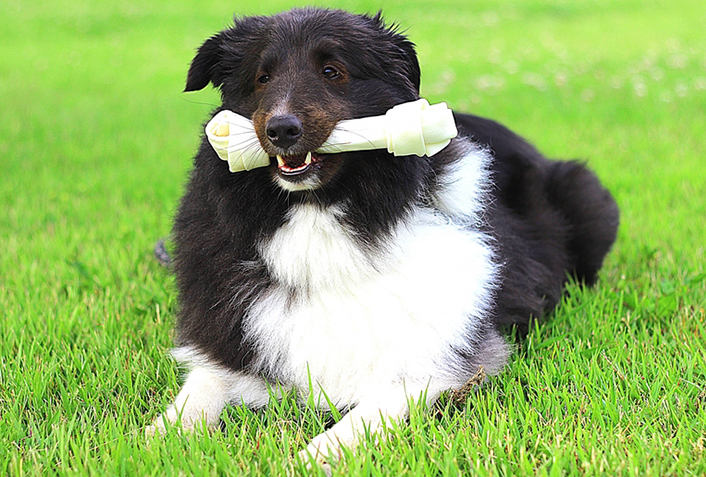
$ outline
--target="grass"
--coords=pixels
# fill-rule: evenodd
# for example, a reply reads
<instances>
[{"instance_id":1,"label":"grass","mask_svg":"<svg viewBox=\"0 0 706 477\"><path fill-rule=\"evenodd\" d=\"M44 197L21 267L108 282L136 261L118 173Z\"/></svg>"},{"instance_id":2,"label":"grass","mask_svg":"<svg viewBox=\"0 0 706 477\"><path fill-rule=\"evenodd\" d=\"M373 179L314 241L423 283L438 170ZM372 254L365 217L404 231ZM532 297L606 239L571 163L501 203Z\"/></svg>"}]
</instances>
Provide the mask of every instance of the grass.
<instances>
[{"instance_id":1,"label":"grass","mask_svg":"<svg viewBox=\"0 0 706 477\"><path fill-rule=\"evenodd\" d=\"M394 0L381 3L388 18L400 23L418 45L423 72L422 93L432 101L446 100L456 108L495 118L529 138L549 156L585 158L615 195L623 212L619 239L594 290L571 289L560 309L521 342L510 365L456 409L447 399L430 412L415 408L407 425L393 428L377 445L372 439L355 454L346 454L333 475L704 475L706 471L706 267L706 172L702 147L706 124L706 5L701 1L622 0L530 1ZM228 22L231 14L271 13L294 5L291 1L253 2L106 2L6 0L0 4L0 60L0 358L0 475L296 475L308 473L294 456L330 417L297 405L290 396L261 413L233 407L224 415L224 432L170 435L149 445L141 432L178 391L180 372L167 356L176 306L172 277L151 258L153 242L166 234L198 140L200 125L218 99L212 91L181 95L188 62L198 44ZM335 5L357 11L377 11L379 2L344 0Z\"/></svg>"}]
</instances>

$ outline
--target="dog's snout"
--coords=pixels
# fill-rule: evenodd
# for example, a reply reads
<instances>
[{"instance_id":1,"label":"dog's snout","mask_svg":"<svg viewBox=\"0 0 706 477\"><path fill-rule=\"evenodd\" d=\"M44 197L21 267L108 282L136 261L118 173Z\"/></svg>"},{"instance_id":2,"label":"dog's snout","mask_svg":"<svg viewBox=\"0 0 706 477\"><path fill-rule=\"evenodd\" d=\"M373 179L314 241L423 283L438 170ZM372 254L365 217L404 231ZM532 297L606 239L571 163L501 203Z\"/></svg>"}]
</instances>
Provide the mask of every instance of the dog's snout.
<instances>
[{"instance_id":1,"label":"dog's snout","mask_svg":"<svg viewBox=\"0 0 706 477\"><path fill-rule=\"evenodd\" d=\"M269 139L275 146L286 149L295 144L302 135L302 123L300 119L293 115L272 116L267 122L266 127L266 133Z\"/></svg>"}]
</instances>

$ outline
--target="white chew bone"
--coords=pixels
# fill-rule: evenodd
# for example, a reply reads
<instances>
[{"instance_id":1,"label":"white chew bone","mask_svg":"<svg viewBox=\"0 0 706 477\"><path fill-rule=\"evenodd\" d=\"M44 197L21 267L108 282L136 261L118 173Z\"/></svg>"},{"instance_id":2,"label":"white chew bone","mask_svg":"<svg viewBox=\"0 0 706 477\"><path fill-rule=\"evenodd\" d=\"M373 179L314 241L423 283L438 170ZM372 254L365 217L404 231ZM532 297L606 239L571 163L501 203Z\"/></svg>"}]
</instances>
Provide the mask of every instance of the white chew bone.
<instances>
[{"instance_id":1,"label":"white chew bone","mask_svg":"<svg viewBox=\"0 0 706 477\"><path fill-rule=\"evenodd\" d=\"M452 138L456 137L457 131L452 112L445 103L430 105L424 98L416 101L400 104L388 110L385 115L340 121L324 144L314 152L333 153L378 149L385 149L396 156L416 155L421 156L432 156L447 146ZM206 127L206 135L221 159L228 161L231 172L247 171L257 167L264 167L270 164L269 156L262 148L255 133L252 121L231 111L225 110L215 115Z\"/></svg>"},{"instance_id":2,"label":"white chew bone","mask_svg":"<svg viewBox=\"0 0 706 477\"><path fill-rule=\"evenodd\" d=\"M262 148L256 135L252 121L229 110L223 110L214 116L206 127L206 134L209 141L221 159L228 161L230 172L248 171L257 167L264 167L270 164L269 157Z\"/></svg>"}]
</instances>

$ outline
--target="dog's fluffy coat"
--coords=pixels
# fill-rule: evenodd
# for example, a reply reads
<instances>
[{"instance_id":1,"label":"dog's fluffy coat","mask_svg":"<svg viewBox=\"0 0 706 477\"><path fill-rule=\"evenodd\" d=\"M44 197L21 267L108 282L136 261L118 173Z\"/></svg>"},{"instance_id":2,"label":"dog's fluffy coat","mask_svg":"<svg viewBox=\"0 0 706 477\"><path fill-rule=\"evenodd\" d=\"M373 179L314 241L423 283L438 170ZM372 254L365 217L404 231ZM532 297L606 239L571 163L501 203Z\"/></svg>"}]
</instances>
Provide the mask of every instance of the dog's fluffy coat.
<instances>
[{"instance_id":1,"label":"dog's fluffy coat","mask_svg":"<svg viewBox=\"0 0 706 477\"><path fill-rule=\"evenodd\" d=\"M364 423L375 431L385 419L405 417L410 399L434 401L443 390L460 388L481 366L490 374L500 371L511 349L498 331L507 324L524 329L531 319L555 307L568 276L591 285L616 235L618 213L614 201L590 171L577 162L548 161L528 143L495 122L473 116L455 115L462 134L434 158L394 157L383 150L315 156L312 164L302 164L303 157L323 143L339 120L383 114L396 104L419 99L420 71L412 43L377 17L320 9L297 9L271 17L246 17L204 43L193 60L187 79L187 91L202 89L210 83L221 90L222 107L253 119L261 146L273 159L270 167L232 174L204 138L174 225L175 269L180 296L177 358L192 368L174 404L154 424L153 431L178 420L187 428L201 419L213 425L227 402L258 407L269 402L268 385L275 384L313 394L319 404L353 409L337 424L313 440L307 451L319 457L342 445L354 445Z\"/></svg>"}]
</instances>

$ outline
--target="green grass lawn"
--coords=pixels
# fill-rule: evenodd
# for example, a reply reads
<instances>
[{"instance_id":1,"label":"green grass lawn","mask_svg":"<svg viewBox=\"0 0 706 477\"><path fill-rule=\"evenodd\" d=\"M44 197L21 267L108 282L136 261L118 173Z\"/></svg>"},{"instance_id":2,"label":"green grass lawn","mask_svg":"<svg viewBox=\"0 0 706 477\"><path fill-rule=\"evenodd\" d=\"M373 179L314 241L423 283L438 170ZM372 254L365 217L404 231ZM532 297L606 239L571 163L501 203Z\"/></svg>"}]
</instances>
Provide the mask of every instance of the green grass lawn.
<instances>
[{"instance_id":1,"label":"green grass lawn","mask_svg":"<svg viewBox=\"0 0 706 477\"><path fill-rule=\"evenodd\" d=\"M378 445L372 440L333 468L334 475L706 475L706 157L706 3L701 0L480 0L396 0L379 2L346 0L333 5L361 12L383 11L417 42L423 71L422 92L429 100L497 119L531 140L550 157L585 159L615 195L623 214L619 238L594 290L572 289L561 307L521 343L507 370L471 395L461 408L443 400L433 411L413 410L409 425L392 428ZM180 371L168 356L175 310L174 279L152 259L153 242L166 235L196 147L202 123L218 99L212 91L181 94L188 65L198 44L229 22L232 14L272 13L296 5L290 1L255 2L126 0L117 2L3 0L0 4L0 300L0 475L275 475L307 473L295 454L331 417L296 405L291 397L261 413L233 407L224 415L223 432L170 435L148 444L141 430L170 402L179 387Z\"/></svg>"}]
</instances>

